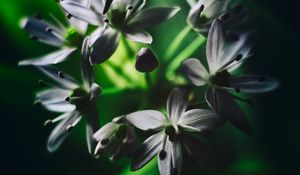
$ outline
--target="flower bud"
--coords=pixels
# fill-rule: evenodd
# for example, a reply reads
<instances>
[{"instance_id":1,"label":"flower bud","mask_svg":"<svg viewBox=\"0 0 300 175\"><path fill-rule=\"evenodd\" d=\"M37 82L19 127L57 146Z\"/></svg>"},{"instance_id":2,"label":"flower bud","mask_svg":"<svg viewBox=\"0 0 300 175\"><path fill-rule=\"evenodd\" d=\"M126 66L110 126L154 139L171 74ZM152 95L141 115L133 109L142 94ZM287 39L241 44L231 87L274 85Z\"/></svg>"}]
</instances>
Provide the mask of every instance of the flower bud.
<instances>
[{"instance_id":1,"label":"flower bud","mask_svg":"<svg viewBox=\"0 0 300 175\"><path fill-rule=\"evenodd\" d=\"M154 54L150 49L146 48L142 48L139 52L137 56L137 58L135 66L138 71L143 72L151 72L156 68L157 68L159 64L158 60Z\"/></svg>"}]
</instances>

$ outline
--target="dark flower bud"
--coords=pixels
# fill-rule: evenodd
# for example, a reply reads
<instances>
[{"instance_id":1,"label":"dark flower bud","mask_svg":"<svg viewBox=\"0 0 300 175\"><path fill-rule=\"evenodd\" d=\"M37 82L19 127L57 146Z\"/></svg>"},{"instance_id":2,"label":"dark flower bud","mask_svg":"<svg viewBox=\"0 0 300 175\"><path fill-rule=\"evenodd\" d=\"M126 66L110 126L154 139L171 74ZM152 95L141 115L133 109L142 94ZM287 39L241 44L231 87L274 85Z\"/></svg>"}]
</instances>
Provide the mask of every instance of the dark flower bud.
<instances>
[{"instance_id":1,"label":"dark flower bud","mask_svg":"<svg viewBox=\"0 0 300 175\"><path fill-rule=\"evenodd\" d=\"M151 72L156 68L157 68L159 64L158 60L154 54L150 49L146 48L142 48L138 53L136 62L135 66L138 71L143 72Z\"/></svg>"}]
</instances>

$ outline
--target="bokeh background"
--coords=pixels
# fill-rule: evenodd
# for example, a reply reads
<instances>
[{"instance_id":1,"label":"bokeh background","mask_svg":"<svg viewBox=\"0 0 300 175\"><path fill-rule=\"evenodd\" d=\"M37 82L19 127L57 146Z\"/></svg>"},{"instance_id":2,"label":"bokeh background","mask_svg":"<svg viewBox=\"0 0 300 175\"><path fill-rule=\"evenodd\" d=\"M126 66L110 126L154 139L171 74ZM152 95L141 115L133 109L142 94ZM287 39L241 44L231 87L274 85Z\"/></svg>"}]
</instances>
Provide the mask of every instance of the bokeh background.
<instances>
[{"instance_id":1,"label":"bokeh background","mask_svg":"<svg viewBox=\"0 0 300 175\"><path fill-rule=\"evenodd\" d=\"M299 92L298 63L300 47L299 42L299 19L297 1L263 0L244 0L254 17L256 31L254 48L255 52L253 57L244 65L242 71L270 75L281 81L281 87L272 93L250 97L255 101L255 106L244 106L247 115L254 129L254 135L250 137L242 133L231 126L227 125L213 133L209 141L223 159L223 167L215 171L207 171L198 167L185 156L182 174L261 175L274 174L289 174L297 171L300 157L299 150L300 146L299 135ZM64 16L54 0L0 0L0 7L0 50L0 109L1 121L0 125L1 145L1 174L44 174L101 175L154 175L159 174L155 159L143 169L134 173L129 172L129 159L125 158L114 164L107 158L96 160L88 155L85 143L84 125L81 121L79 126L56 153L51 154L46 151L46 141L52 127L43 127L44 121L59 114L50 113L38 106L33 106L34 94L43 88L36 83L43 78L33 67L17 67L18 61L44 54L55 49L28 39L28 34L21 30L19 26L20 19L25 16L32 16L37 12L48 18L50 13L63 20ZM96 81L107 90L101 97L98 104L100 112L102 125L119 115L131 112L144 107L153 108L166 102L167 92L159 92L162 87L170 88L163 83L155 84L151 91L145 88L144 76L134 70L134 56L131 52L127 52L122 42L117 52L109 62L99 66L95 66ZM171 58L190 56L203 57L203 40L193 41L196 35L191 32L176 50L172 50L172 54L166 52L173 39L185 27L185 20L189 7L184 0L150 0L150 6L157 4L176 4L182 7L181 12L174 18L158 27L149 30L153 35L155 41L151 47L156 53L162 64L167 54ZM59 66L76 77L80 77L77 57ZM123 70L113 70L112 66L118 67L121 61ZM130 43L134 51L142 46ZM181 55L182 50L190 50ZM133 57L129 59L124 57Z\"/></svg>"}]
</instances>

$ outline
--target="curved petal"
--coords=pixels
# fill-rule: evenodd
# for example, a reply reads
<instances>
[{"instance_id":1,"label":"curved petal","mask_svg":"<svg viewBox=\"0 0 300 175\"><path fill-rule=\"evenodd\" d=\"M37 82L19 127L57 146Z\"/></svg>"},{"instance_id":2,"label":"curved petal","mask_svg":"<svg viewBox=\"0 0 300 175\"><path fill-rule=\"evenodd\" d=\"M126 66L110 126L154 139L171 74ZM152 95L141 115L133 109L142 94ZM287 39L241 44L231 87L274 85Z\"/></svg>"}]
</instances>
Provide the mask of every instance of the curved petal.
<instances>
[{"instance_id":1,"label":"curved petal","mask_svg":"<svg viewBox=\"0 0 300 175\"><path fill-rule=\"evenodd\" d=\"M37 38L41 42L55 46L61 46L65 43L64 42L63 36L60 36L60 32L58 28L49 23L46 22L42 20L30 18L24 18L21 22L21 26L25 31L30 33L33 37Z\"/></svg>"},{"instance_id":2,"label":"curved petal","mask_svg":"<svg viewBox=\"0 0 300 175\"><path fill-rule=\"evenodd\" d=\"M94 81L92 73L92 66L90 60L90 56L89 41L90 43L89 37L86 37L83 42L81 50L82 62L82 68L83 80L88 86L92 86L92 85Z\"/></svg>"},{"instance_id":3,"label":"curved petal","mask_svg":"<svg viewBox=\"0 0 300 175\"><path fill-rule=\"evenodd\" d=\"M160 156L158 159L158 165L160 173L160 175L179 175L181 171L182 163L182 156L181 147L180 143L176 142L172 142L167 139L166 142L164 151L166 151L166 156L162 159Z\"/></svg>"},{"instance_id":4,"label":"curved petal","mask_svg":"<svg viewBox=\"0 0 300 175\"><path fill-rule=\"evenodd\" d=\"M151 35L147 32L141 29L137 29L131 28L130 29L126 29L125 32L125 36L130 40L141 43L147 44L151 44L153 40Z\"/></svg>"},{"instance_id":5,"label":"curved petal","mask_svg":"<svg viewBox=\"0 0 300 175\"><path fill-rule=\"evenodd\" d=\"M217 19L216 21L215 19L210 28L207 40L206 50L206 54L210 72L210 74L214 74L221 66L224 66L218 64L222 52L224 45L224 31L223 26L220 20Z\"/></svg>"},{"instance_id":6,"label":"curved petal","mask_svg":"<svg viewBox=\"0 0 300 175\"><path fill-rule=\"evenodd\" d=\"M185 91L179 88L176 88L172 90L168 98L167 105L168 117L169 117L171 121L177 122L185 111L187 107L188 103L186 93Z\"/></svg>"},{"instance_id":7,"label":"curved petal","mask_svg":"<svg viewBox=\"0 0 300 175\"><path fill-rule=\"evenodd\" d=\"M70 23L70 24L78 30L81 34L85 34L87 30L88 26L88 23L84 21L76 19L77 18L70 18L68 19ZM83 6L89 8L91 4L91 0L72 0L72 1L82 5Z\"/></svg>"},{"instance_id":8,"label":"curved petal","mask_svg":"<svg viewBox=\"0 0 300 175\"><path fill-rule=\"evenodd\" d=\"M99 64L105 61L111 57L117 48L119 41L119 37L120 37L117 31L111 28L108 28L108 29L104 31L102 35L96 40L92 46L91 59L92 64Z\"/></svg>"},{"instance_id":9,"label":"curved petal","mask_svg":"<svg viewBox=\"0 0 300 175\"><path fill-rule=\"evenodd\" d=\"M87 143L88 147L88 150L90 154L94 154L94 150L97 144L97 142L93 137L94 133L98 130L100 124L99 121L99 117L98 112L95 105L94 105L90 111L89 109L89 113L88 111L86 118L87 116L86 134Z\"/></svg>"},{"instance_id":10,"label":"curved petal","mask_svg":"<svg viewBox=\"0 0 300 175\"><path fill-rule=\"evenodd\" d=\"M70 102L64 101L59 102L46 104L44 104L42 102L43 107L48 110L50 111L62 113L60 112L68 112L72 111L76 109L76 106L69 103Z\"/></svg>"},{"instance_id":11,"label":"curved petal","mask_svg":"<svg viewBox=\"0 0 300 175\"><path fill-rule=\"evenodd\" d=\"M206 93L206 100L210 107L215 110L216 113L220 116L227 120L237 128L246 133L251 134L252 134L251 126L250 126L249 122L245 116L243 112L235 100L226 92L222 90L218 90L211 88L209 88Z\"/></svg>"},{"instance_id":12,"label":"curved petal","mask_svg":"<svg viewBox=\"0 0 300 175\"><path fill-rule=\"evenodd\" d=\"M173 17L180 9L179 7L152 7L154 8L150 8L143 10L142 10L136 13L134 17L128 22L128 26L132 27L133 28L137 28L152 27L161 23Z\"/></svg>"},{"instance_id":13,"label":"curved petal","mask_svg":"<svg viewBox=\"0 0 300 175\"><path fill-rule=\"evenodd\" d=\"M184 128L185 130L190 131L200 132L204 130L211 130L216 128L219 124L220 123L219 118L216 113L210 110L202 109L195 109L187 111L186 111L182 116L178 122L178 124Z\"/></svg>"},{"instance_id":14,"label":"curved petal","mask_svg":"<svg viewBox=\"0 0 300 175\"><path fill-rule=\"evenodd\" d=\"M194 85L198 86L202 86L206 84L207 84L207 80L209 76L208 72L198 59L194 58L189 58L181 63L181 65L186 76Z\"/></svg>"},{"instance_id":15,"label":"curved petal","mask_svg":"<svg viewBox=\"0 0 300 175\"><path fill-rule=\"evenodd\" d=\"M59 75L61 72L56 69L56 68L48 66L37 66L38 69L47 76L58 83L58 84L63 87L61 88L72 89L72 90L78 87L78 83L70 76L64 73L63 72L63 77L59 77Z\"/></svg>"},{"instance_id":16,"label":"curved petal","mask_svg":"<svg viewBox=\"0 0 300 175\"><path fill-rule=\"evenodd\" d=\"M153 159L153 157L157 155L162 148L163 138L164 134L162 131L151 136L147 139L145 141L141 147L137 150L133 157L131 166L131 170L134 171L140 169L151 160Z\"/></svg>"},{"instance_id":17,"label":"curved petal","mask_svg":"<svg viewBox=\"0 0 300 175\"><path fill-rule=\"evenodd\" d=\"M70 126L75 126L79 121L81 117L80 118L80 113L76 111L71 111L71 112L63 114L65 118L65 119L58 124L53 130L50 135L48 139L47 147L49 152L53 152L56 151L63 142L65 139L69 134L68 129L66 129Z\"/></svg>"},{"instance_id":18,"label":"curved petal","mask_svg":"<svg viewBox=\"0 0 300 175\"><path fill-rule=\"evenodd\" d=\"M69 48L65 47L67 48L62 48L62 49L46 55L42 56L38 58L31 59L25 60L19 62L18 65L22 66L25 65L29 65L44 66L53 64L57 64L62 62L66 60L75 50L76 52L76 48Z\"/></svg>"},{"instance_id":19,"label":"curved petal","mask_svg":"<svg viewBox=\"0 0 300 175\"><path fill-rule=\"evenodd\" d=\"M145 131L150 130L157 129L163 127L167 122L166 118L161 112L153 110L146 110L142 111L139 111L131 113L127 115L126 114L126 119L133 125L138 128Z\"/></svg>"},{"instance_id":20,"label":"curved petal","mask_svg":"<svg viewBox=\"0 0 300 175\"><path fill-rule=\"evenodd\" d=\"M92 25L99 26L100 26L104 24L104 16L95 12L79 3L68 0L65 0L61 2L60 3L64 10L70 14L74 17L78 19L86 22Z\"/></svg>"},{"instance_id":21,"label":"curved petal","mask_svg":"<svg viewBox=\"0 0 300 175\"><path fill-rule=\"evenodd\" d=\"M241 92L250 93L262 93L271 91L275 89L279 86L279 82L271 77L259 75L242 75L244 76L239 76L232 79L231 82L231 87L238 88Z\"/></svg>"},{"instance_id":22,"label":"curved petal","mask_svg":"<svg viewBox=\"0 0 300 175\"><path fill-rule=\"evenodd\" d=\"M108 138L119 128L119 124L117 124L113 122L110 122L106 124L102 127L93 135L94 139L96 139L98 142Z\"/></svg>"},{"instance_id":23,"label":"curved petal","mask_svg":"<svg viewBox=\"0 0 300 175\"><path fill-rule=\"evenodd\" d=\"M229 2L229 0L198 0L201 1L205 8L204 9L203 14L206 18L210 19L214 19L216 18L223 13L226 9Z\"/></svg>"},{"instance_id":24,"label":"curved petal","mask_svg":"<svg viewBox=\"0 0 300 175\"><path fill-rule=\"evenodd\" d=\"M65 101L66 97L67 97L73 93L69 90L67 90L56 88L55 89L51 89L47 90L37 93L36 97L38 101L45 105L48 104L56 103Z\"/></svg>"},{"instance_id":25,"label":"curved petal","mask_svg":"<svg viewBox=\"0 0 300 175\"><path fill-rule=\"evenodd\" d=\"M204 5L202 1L198 1L196 5L196 2L193 2L193 4L194 4L189 12L187 19L187 22L190 26L194 27L202 25L198 23L200 22L200 16L204 9Z\"/></svg>"}]
</instances>

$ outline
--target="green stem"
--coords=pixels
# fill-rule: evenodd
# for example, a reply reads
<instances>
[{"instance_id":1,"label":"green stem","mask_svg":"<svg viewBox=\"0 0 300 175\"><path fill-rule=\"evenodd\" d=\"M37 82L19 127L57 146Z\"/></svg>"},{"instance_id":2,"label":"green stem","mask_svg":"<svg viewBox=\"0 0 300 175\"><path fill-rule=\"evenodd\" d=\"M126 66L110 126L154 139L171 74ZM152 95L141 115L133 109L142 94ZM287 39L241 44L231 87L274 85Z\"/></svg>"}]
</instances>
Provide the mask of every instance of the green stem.
<instances>
[{"instance_id":1,"label":"green stem","mask_svg":"<svg viewBox=\"0 0 300 175\"><path fill-rule=\"evenodd\" d=\"M127 56L130 58L134 58L135 54L135 51L134 50L130 45L127 39L123 36L122 37L122 43L123 43L127 53Z\"/></svg>"},{"instance_id":2,"label":"green stem","mask_svg":"<svg viewBox=\"0 0 300 175\"><path fill-rule=\"evenodd\" d=\"M151 88L153 84L151 76L152 75L148 72L146 72L145 75L145 79L147 84L147 88L150 89Z\"/></svg>"},{"instance_id":3,"label":"green stem","mask_svg":"<svg viewBox=\"0 0 300 175\"><path fill-rule=\"evenodd\" d=\"M174 56L175 52L176 51L178 50L182 42L189 33L191 31L191 27L187 26L186 27L182 29L179 33L174 39L171 43L169 47L167 49L164 57L166 61L168 61Z\"/></svg>"}]
</instances>

